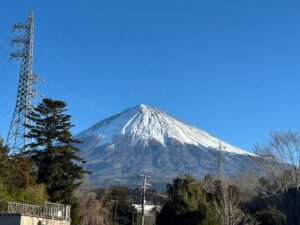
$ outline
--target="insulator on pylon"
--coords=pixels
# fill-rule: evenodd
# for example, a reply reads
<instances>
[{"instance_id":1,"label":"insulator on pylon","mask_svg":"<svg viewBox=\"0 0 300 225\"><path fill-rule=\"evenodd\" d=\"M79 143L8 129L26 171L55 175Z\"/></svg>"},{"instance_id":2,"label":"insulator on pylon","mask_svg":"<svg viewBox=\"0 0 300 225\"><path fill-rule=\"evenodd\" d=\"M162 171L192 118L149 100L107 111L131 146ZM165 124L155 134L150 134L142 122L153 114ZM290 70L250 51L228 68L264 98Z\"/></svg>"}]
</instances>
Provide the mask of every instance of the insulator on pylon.
<instances>
[{"instance_id":1,"label":"insulator on pylon","mask_svg":"<svg viewBox=\"0 0 300 225\"><path fill-rule=\"evenodd\" d=\"M13 32L26 29L27 28L28 28L27 24L23 23L17 23L19 24L15 24L13 27Z\"/></svg>"},{"instance_id":2,"label":"insulator on pylon","mask_svg":"<svg viewBox=\"0 0 300 225\"><path fill-rule=\"evenodd\" d=\"M10 58L13 59L21 59L23 57L23 53L20 51L16 51L18 52L14 52L10 54Z\"/></svg>"},{"instance_id":3,"label":"insulator on pylon","mask_svg":"<svg viewBox=\"0 0 300 225\"><path fill-rule=\"evenodd\" d=\"M26 41L24 37L15 37L17 38L13 38L11 44L12 45L23 45Z\"/></svg>"},{"instance_id":4,"label":"insulator on pylon","mask_svg":"<svg viewBox=\"0 0 300 225\"><path fill-rule=\"evenodd\" d=\"M45 81L38 76L39 75L33 74L31 75L34 77L34 81L37 83L44 83Z\"/></svg>"}]
</instances>

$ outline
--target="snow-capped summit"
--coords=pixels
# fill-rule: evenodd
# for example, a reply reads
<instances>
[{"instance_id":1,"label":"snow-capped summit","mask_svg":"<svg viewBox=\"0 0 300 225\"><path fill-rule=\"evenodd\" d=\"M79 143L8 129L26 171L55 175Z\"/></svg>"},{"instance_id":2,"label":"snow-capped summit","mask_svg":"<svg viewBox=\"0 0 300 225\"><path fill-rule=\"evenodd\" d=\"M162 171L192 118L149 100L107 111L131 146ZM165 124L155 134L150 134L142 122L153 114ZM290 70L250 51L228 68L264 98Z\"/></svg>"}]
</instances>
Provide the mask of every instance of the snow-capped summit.
<instances>
[{"instance_id":1,"label":"snow-capped summit","mask_svg":"<svg viewBox=\"0 0 300 225\"><path fill-rule=\"evenodd\" d=\"M156 108L141 104L102 121L74 136L84 143L77 145L81 150L82 157L87 161L86 168L94 173L89 177L100 186L105 186L113 184L120 184L127 185L133 181L129 179L142 171L153 175L156 183L165 183L170 182L172 178L180 174L191 174L200 179L207 174L216 174L221 164L224 175L235 176L239 173L244 173L254 165L257 158L257 156L227 143L216 138L204 131L180 121Z\"/></svg>"},{"instance_id":2,"label":"snow-capped summit","mask_svg":"<svg viewBox=\"0 0 300 225\"><path fill-rule=\"evenodd\" d=\"M93 136L98 138L98 146L107 144L113 141L113 138L121 135L125 135L131 137L131 145L135 145L136 143L141 142L145 145L149 145L149 141L156 141L164 146L169 139L174 139L183 144L188 144L198 146L204 146L202 147L217 149L221 143L223 151L231 153L253 155L253 154L228 144L212 136L206 132L192 126L186 124L155 108L142 104L140 104L108 119L103 120L90 128L80 133L77 137L78 138L89 136Z\"/></svg>"}]
</instances>

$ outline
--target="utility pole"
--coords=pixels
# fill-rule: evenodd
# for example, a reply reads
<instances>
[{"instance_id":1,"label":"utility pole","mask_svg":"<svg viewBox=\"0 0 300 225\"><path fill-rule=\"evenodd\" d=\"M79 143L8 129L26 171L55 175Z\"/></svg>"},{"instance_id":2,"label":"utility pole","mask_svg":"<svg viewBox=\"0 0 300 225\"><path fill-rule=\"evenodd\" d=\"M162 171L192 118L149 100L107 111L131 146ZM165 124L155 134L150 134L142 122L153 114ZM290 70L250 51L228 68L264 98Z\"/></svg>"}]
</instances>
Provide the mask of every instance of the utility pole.
<instances>
[{"instance_id":1,"label":"utility pole","mask_svg":"<svg viewBox=\"0 0 300 225\"><path fill-rule=\"evenodd\" d=\"M223 174L223 152L221 152L225 149L224 145L223 147L221 141L219 141L219 145L217 149L217 170L219 178L221 179Z\"/></svg>"},{"instance_id":2,"label":"utility pole","mask_svg":"<svg viewBox=\"0 0 300 225\"><path fill-rule=\"evenodd\" d=\"M144 174L143 174L139 176L143 179L142 184L142 225L144 225L145 221L145 206L146 198L145 200L146 192L146 191L150 185L151 184L147 183L149 181L147 180L151 178L151 176Z\"/></svg>"},{"instance_id":3,"label":"utility pole","mask_svg":"<svg viewBox=\"0 0 300 225\"><path fill-rule=\"evenodd\" d=\"M32 107L31 102L36 93L33 87L36 82L40 81L37 76L33 74L32 70L33 50L34 22L32 10L30 12L27 21L28 22L15 24L13 27L13 31L16 33L16 37L12 39L12 45L16 47L16 51L11 53L11 59L21 60L21 67L18 88L16 104L12 120L10 126L7 138L6 143L10 148L12 154L24 152L26 145L31 141L25 136L27 133L27 129L26 125L30 123L28 117Z\"/></svg>"},{"instance_id":4,"label":"utility pole","mask_svg":"<svg viewBox=\"0 0 300 225\"><path fill-rule=\"evenodd\" d=\"M132 211L132 225L136 224L134 222L135 217L134 219L134 208Z\"/></svg>"},{"instance_id":5,"label":"utility pole","mask_svg":"<svg viewBox=\"0 0 300 225\"><path fill-rule=\"evenodd\" d=\"M114 199L111 199L112 202L114 202L114 225L118 224L117 223L117 204L118 200Z\"/></svg>"}]
</instances>

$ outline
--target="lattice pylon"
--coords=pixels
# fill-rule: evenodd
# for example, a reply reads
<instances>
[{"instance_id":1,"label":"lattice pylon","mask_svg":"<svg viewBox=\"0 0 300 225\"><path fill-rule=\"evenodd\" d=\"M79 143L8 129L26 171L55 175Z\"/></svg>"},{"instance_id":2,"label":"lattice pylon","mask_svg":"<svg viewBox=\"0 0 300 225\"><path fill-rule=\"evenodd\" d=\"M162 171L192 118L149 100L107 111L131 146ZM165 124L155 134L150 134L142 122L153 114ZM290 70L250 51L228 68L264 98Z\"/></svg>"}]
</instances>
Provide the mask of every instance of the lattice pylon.
<instances>
[{"instance_id":1,"label":"lattice pylon","mask_svg":"<svg viewBox=\"0 0 300 225\"><path fill-rule=\"evenodd\" d=\"M10 149L10 152L13 154L21 153L25 151L25 146L31 141L24 136L28 133L25 124L29 124L28 116L32 107L31 103L35 93L33 86L37 80L37 76L32 73L33 48L34 22L33 15L31 11L30 12L26 23L21 23L13 25L13 31L22 35L12 39L12 45L20 47L18 48L20 49L10 54L12 59L21 59L22 63L20 73L18 88L16 104L12 120L10 126L6 142Z\"/></svg>"}]
</instances>

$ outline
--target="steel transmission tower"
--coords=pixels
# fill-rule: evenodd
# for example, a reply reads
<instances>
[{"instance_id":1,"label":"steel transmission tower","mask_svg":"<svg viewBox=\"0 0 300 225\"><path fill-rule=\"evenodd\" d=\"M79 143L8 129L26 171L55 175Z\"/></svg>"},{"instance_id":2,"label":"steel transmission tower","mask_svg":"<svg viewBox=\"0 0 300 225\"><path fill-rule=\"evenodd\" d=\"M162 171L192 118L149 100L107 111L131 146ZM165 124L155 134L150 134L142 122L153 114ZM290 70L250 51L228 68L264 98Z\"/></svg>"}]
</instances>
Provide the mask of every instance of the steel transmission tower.
<instances>
[{"instance_id":1,"label":"steel transmission tower","mask_svg":"<svg viewBox=\"0 0 300 225\"><path fill-rule=\"evenodd\" d=\"M225 150L225 148L222 144L220 140L219 145L217 149L217 172L219 173L217 173L219 177L219 179L221 179L223 175L223 161L224 163L223 159L224 161L223 156L223 152L221 151Z\"/></svg>"},{"instance_id":2,"label":"steel transmission tower","mask_svg":"<svg viewBox=\"0 0 300 225\"><path fill-rule=\"evenodd\" d=\"M11 53L11 59L21 60L21 67L17 95L16 104L12 120L10 126L7 138L6 143L10 148L12 154L20 153L25 151L26 144L30 142L25 136L27 133L27 129L25 125L29 123L27 116L28 116L32 106L31 103L32 99L36 94L33 88L33 86L38 80L37 76L32 73L33 45L34 23L33 15L31 11L30 11L27 21L28 22L16 24L13 26L13 30L16 34L16 37L12 39L12 46L16 46L16 51Z\"/></svg>"}]
</instances>

